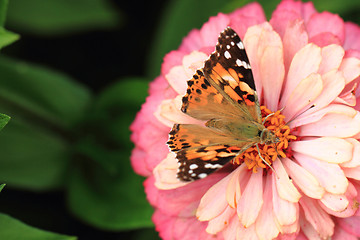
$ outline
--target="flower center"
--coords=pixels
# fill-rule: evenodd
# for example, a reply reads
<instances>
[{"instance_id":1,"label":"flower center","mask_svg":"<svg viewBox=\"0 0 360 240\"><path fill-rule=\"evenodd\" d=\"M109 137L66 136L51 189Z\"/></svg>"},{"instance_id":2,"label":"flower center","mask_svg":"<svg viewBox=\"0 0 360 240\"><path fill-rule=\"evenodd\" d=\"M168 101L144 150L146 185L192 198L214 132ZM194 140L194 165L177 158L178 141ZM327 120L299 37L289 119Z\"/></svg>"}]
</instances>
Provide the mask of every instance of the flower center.
<instances>
[{"instance_id":1,"label":"flower center","mask_svg":"<svg viewBox=\"0 0 360 240\"><path fill-rule=\"evenodd\" d=\"M264 144L258 144L259 149L255 145L249 148L245 151L232 160L232 164L237 165L241 165L244 161L248 168L252 170L255 174L258 168L270 168L262 161L265 160L270 166L278 157L278 156L283 158L292 156L291 150L289 147L289 141L296 140L296 136L290 134L290 128L284 123L285 116L281 114L279 110L274 113L264 106L261 105L262 121L266 120L263 125L269 130L273 132L279 140L277 143L272 144L268 145Z\"/></svg>"}]
</instances>

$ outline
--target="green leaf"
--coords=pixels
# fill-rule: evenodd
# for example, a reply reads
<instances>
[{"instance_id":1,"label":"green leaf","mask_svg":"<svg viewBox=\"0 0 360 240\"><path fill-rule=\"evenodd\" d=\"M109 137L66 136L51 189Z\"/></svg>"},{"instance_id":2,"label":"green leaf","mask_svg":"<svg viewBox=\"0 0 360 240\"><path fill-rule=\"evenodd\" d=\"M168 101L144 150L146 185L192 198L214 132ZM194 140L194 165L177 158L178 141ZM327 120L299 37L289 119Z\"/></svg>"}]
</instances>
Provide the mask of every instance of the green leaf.
<instances>
[{"instance_id":1,"label":"green leaf","mask_svg":"<svg viewBox=\"0 0 360 240\"><path fill-rule=\"evenodd\" d=\"M89 224L95 227L106 230L126 230L153 226L151 216L153 211L149 204L146 200L142 184L143 178L135 174L130 166L129 159L129 155L125 154L120 151L116 152L114 151L107 155L103 155L103 158L112 157L122 164L122 172L114 176L110 176L106 171L96 165L84 167L77 166L73 167L69 177L68 200L71 211L79 218Z\"/></svg>"},{"instance_id":2,"label":"green leaf","mask_svg":"<svg viewBox=\"0 0 360 240\"><path fill-rule=\"evenodd\" d=\"M4 128L5 125L9 122L10 118L10 117L4 114L0 113L0 130Z\"/></svg>"},{"instance_id":3,"label":"green leaf","mask_svg":"<svg viewBox=\"0 0 360 240\"><path fill-rule=\"evenodd\" d=\"M0 152L1 156L0 163L0 182L6 182L9 186L31 190L45 190L57 188L64 184L64 177L70 157L70 153L68 145L63 139L49 130L42 127L31 124L23 120L20 118L13 118L11 122L1 131L0 138Z\"/></svg>"},{"instance_id":4,"label":"green leaf","mask_svg":"<svg viewBox=\"0 0 360 240\"><path fill-rule=\"evenodd\" d=\"M6 185L5 183L4 183L0 185L0 193Z\"/></svg>"},{"instance_id":5,"label":"green leaf","mask_svg":"<svg viewBox=\"0 0 360 240\"><path fill-rule=\"evenodd\" d=\"M88 89L77 83L72 79L64 74L35 65L13 60L9 58L1 57L0 60L0 112L6 112L14 118L20 115L27 119L31 119L36 118L46 122L57 128L67 129L78 123L84 116L90 102L91 96ZM2 111L5 107L10 111Z\"/></svg>"},{"instance_id":6,"label":"green leaf","mask_svg":"<svg viewBox=\"0 0 360 240\"><path fill-rule=\"evenodd\" d=\"M7 46L16 41L21 37L17 34L4 29L5 28L0 27L0 49Z\"/></svg>"},{"instance_id":7,"label":"green leaf","mask_svg":"<svg viewBox=\"0 0 360 240\"><path fill-rule=\"evenodd\" d=\"M72 33L80 30L83 31L114 28L118 25L120 20L115 8L111 5L109 1L97 0L78 0L74 1L70 0L30 0L11 0L9 5L8 16L8 26L17 31L36 34L47 35Z\"/></svg>"},{"instance_id":8,"label":"green leaf","mask_svg":"<svg viewBox=\"0 0 360 240\"><path fill-rule=\"evenodd\" d=\"M130 134L129 127L147 94L148 82L139 78L127 78L103 91L96 100L88 124L87 135L76 146L77 165L73 167L69 180L69 205L74 214L84 221L98 228L109 230L125 230L153 226L151 221L152 209L146 200L142 183L144 179L134 173L130 165L130 154L132 146L129 139Z\"/></svg>"},{"instance_id":9,"label":"green leaf","mask_svg":"<svg viewBox=\"0 0 360 240\"><path fill-rule=\"evenodd\" d=\"M0 0L0 27L4 27L4 22L5 24L7 10L8 4L8 0Z\"/></svg>"},{"instance_id":10,"label":"green leaf","mask_svg":"<svg viewBox=\"0 0 360 240\"><path fill-rule=\"evenodd\" d=\"M18 220L11 217L7 215L0 213L0 222L1 226L0 231L0 239L13 240L76 240L76 237L59 234L46 231L27 225Z\"/></svg>"}]
</instances>

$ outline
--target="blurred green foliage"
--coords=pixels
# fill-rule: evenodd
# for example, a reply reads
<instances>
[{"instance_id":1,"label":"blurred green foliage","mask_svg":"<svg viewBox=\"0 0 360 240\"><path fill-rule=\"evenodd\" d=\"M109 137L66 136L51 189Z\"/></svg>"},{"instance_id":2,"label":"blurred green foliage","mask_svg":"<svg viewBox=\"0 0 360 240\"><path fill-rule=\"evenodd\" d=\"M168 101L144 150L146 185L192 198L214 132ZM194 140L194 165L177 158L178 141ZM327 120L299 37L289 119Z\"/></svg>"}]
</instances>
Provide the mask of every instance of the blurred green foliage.
<instances>
[{"instance_id":1,"label":"blurred green foliage","mask_svg":"<svg viewBox=\"0 0 360 240\"><path fill-rule=\"evenodd\" d=\"M61 190L65 193L69 209L75 216L93 227L109 231L121 231L135 229L144 229L138 232L135 239L156 239L157 235L150 229L153 225L151 221L152 209L146 200L142 184L145 179L132 172L129 159L133 145L129 140L130 132L129 127L147 94L148 82L159 73L163 56L168 52L178 47L183 37L193 28L199 28L212 15L216 15L219 11L229 12L249 2L248 0L197 0L173 0L168 2L160 17L152 42L149 46L150 53L146 59L147 77L142 76L128 77L120 79L106 89L100 89L98 94L93 94L90 89L67 75L58 71L4 56L0 56L0 112L11 116L11 121L0 133L0 182L7 183L7 188L25 191L45 192ZM0 0L0 49L19 39L19 35L4 29L6 13L8 13L7 24L12 30L27 34L50 36L83 32L98 29L109 29L122 24L125 17L112 10L111 1L91 0L11 0L10 4L5 0ZM0 239L77 239L73 237L49 233L26 225L4 214L0 214ZM348 0L315 0L314 4L320 11L327 10L337 13L347 20L360 21L357 14L360 10L359 2ZM260 0L269 19L279 0ZM9 120L8 115L0 114L0 130ZM0 191L5 186L1 184Z\"/></svg>"}]
</instances>

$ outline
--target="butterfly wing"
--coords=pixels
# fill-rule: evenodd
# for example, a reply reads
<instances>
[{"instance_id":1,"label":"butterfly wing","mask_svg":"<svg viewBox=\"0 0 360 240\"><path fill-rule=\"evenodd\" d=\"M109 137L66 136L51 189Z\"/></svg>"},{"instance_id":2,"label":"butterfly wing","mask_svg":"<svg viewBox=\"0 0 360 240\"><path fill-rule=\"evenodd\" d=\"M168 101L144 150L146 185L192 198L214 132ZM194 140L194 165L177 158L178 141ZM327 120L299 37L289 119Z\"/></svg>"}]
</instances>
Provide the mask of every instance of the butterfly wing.
<instances>
[{"instance_id":1,"label":"butterfly wing","mask_svg":"<svg viewBox=\"0 0 360 240\"><path fill-rule=\"evenodd\" d=\"M172 151L176 152L176 158L178 159L179 165L177 176L181 181L191 181L203 178L215 171L221 168L238 154L246 149L254 143L244 140L235 139L219 131L198 125L188 124L175 124L170 133L170 137L168 143L169 146Z\"/></svg>"},{"instance_id":2,"label":"butterfly wing","mask_svg":"<svg viewBox=\"0 0 360 240\"><path fill-rule=\"evenodd\" d=\"M235 31L228 27L219 36L215 52L213 52L205 63L203 70L205 77L216 90L221 93L223 97L233 104L242 111L242 115L251 121L256 121L257 123L261 123L261 112L250 64L243 44L240 38Z\"/></svg>"}]
</instances>

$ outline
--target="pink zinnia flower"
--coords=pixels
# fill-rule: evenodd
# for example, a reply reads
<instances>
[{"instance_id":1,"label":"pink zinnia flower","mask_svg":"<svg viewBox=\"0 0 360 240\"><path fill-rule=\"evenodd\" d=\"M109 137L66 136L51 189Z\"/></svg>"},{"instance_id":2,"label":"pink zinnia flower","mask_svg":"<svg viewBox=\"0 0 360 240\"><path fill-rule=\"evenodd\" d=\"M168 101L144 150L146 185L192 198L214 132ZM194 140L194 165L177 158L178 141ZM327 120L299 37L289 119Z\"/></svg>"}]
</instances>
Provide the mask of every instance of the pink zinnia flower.
<instances>
[{"instance_id":1,"label":"pink zinnia flower","mask_svg":"<svg viewBox=\"0 0 360 240\"><path fill-rule=\"evenodd\" d=\"M326 12L318 13L311 3L290 1L281 1L268 23L261 7L256 3L250 4L227 15L221 13L211 19L199 30L195 29L184 39L179 49L165 56L161 75L150 84L149 96L132 125L132 140L136 145L131 158L135 172L149 178L144 182L148 199L155 209L153 220L162 239L329 239L356 239L360 232L356 227L360 222L358 209L360 200L360 117L355 95L360 73L360 28L352 23L344 23L339 16ZM250 161L233 163L233 167L227 166L203 179L192 182L181 182L176 177L178 165L174 154L170 152L166 144L171 127L176 123L202 124L201 122L181 112L181 100L187 89L187 80L191 79L196 69L203 67L204 62L214 49L218 35L228 26L232 27L242 39L251 64L260 104L274 112L280 110L287 123L291 118L288 134L296 136L296 140L289 138L288 145L283 147L283 152L271 163L277 174L266 170Z\"/></svg>"}]
</instances>

